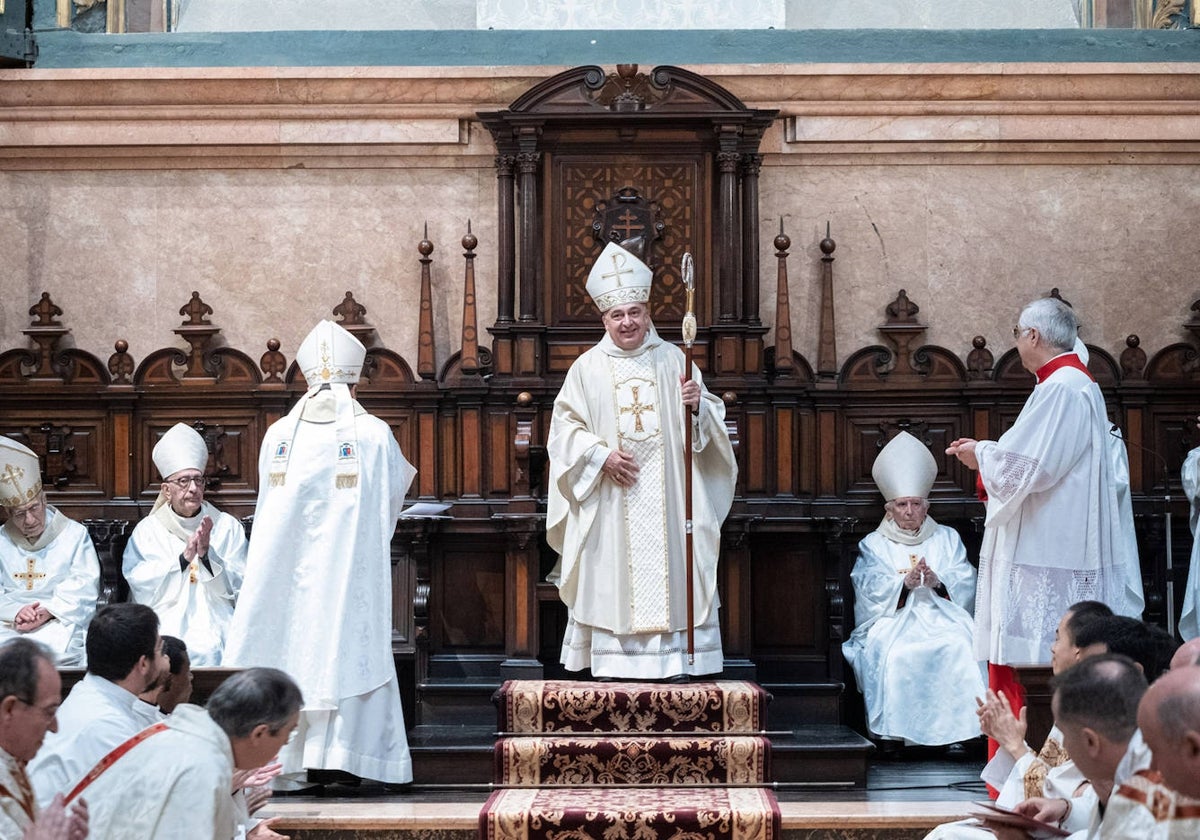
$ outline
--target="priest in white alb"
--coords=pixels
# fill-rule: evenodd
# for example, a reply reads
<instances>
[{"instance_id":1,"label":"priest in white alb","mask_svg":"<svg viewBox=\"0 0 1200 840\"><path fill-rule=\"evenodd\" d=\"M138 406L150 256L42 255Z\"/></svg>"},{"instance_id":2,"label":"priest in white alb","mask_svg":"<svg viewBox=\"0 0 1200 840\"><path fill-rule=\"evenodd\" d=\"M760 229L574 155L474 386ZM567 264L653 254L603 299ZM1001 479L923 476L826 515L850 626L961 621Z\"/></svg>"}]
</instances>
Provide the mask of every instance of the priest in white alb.
<instances>
[{"instance_id":1,"label":"priest in white alb","mask_svg":"<svg viewBox=\"0 0 1200 840\"><path fill-rule=\"evenodd\" d=\"M1057 298L1042 298L1025 306L1013 331L1022 364L1038 381L1012 427L998 441L955 439L946 450L979 474L977 485L988 500L975 609L977 656L988 661L990 688L1005 691L1015 714L1023 703L1023 693L1013 666L1047 664L1058 618L1075 602L1098 599L1118 614L1140 618L1144 605L1138 556L1133 549L1131 508L1121 503L1121 481L1111 449L1110 423L1101 390L1075 350L1079 325L1073 310Z\"/></svg>"},{"instance_id":2,"label":"priest in white alb","mask_svg":"<svg viewBox=\"0 0 1200 840\"><path fill-rule=\"evenodd\" d=\"M1179 633L1185 641L1200 637L1200 535L1198 527L1200 523L1200 447L1196 447L1188 453L1181 470L1181 474L1184 492L1190 503L1190 513L1189 522L1193 538L1193 544L1188 572L1186 578L1186 588L1178 627Z\"/></svg>"},{"instance_id":3,"label":"priest in white alb","mask_svg":"<svg viewBox=\"0 0 1200 840\"><path fill-rule=\"evenodd\" d=\"M927 447L911 434L901 431L879 452L871 472L885 500L885 516L877 528L859 543L859 555L851 574L855 595L855 630L842 648L865 699L868 729L876 738L920 745L954 744L979 736L976 698L985 695L981 668L974 653L972 612L977 578L958 532L928 516L928 495L937 474L937 463Z\"/></svg>"},{"instance_id":4,"label":"priest in white alb","mask_svg":"<svg viewBox=\"0 0 1200 840\"><path fill-rule=\"evenodd\" d=\"M136 525L123 554L123 573L129 584L131 601L151 606L160 617L162 633L184 639L193 665L221 666L225 638L245 571L247 542L241 521L204 500L208 447L199 433L185 423L178 423L164 434L152 451L152 458L163 480L152 513Z\"/></svg>"},{"instance_id":5,"label":"priest in white alb","mask_svg":"<svg viewBox=\"0 0 1200 840\"><path fill-rule=\"evenodd\" d=\"M85 640L87 627L96 609L101 571L96 552L85 527L46 503L39 458L31 449L8 437L0 437L0 506L4 507L8 518L0 532L0 641L17 636L29 637L51 648L60 666L75 667L85 664Z\"/></svg>"},{"instance_id":6,"label":"priest in white alb","mask_svg":"<svg viewBox=\"0 0 1200 840\"><path fill-rule=\"evenodd\" d=\"M685 369L685 353L656 334L647 306L652 280L651 268L617 244L609 242L590 273L586 288L601 313L606 335L574 362L555 401L548 443L550 465L547 540L561 558L551 576L569 613L561 658L568 670L589 669L598 678L663 679L717 673L723 669L716 577L721 525L732 503L738 470L725 426L723 402L704 388L698 368ZM684 440L686 423L692 425L694 575L694 662L687 655Z\"/></svg>"},{"instance_id":7,"label":"priest in white alb","mask_svg":"<svg viewBox=\"0 0 1200 840\"><path fill-rule=\"evenodd\" d=\"M310 332L297 352L297 362L309 388L291 412L268 428L259 458L259 491L246 578L231 628L226 665L278 667L296 679L305 697L296 737L280 754L284 774L278 786L302 786L306 769L338 770L387 783L407 783L413 778L392 650L390 542L415 468L405 459L388 424L366 412L354 397L366 351L362 343L339 325L324 320Z\"/></svg>"}]
</instances>

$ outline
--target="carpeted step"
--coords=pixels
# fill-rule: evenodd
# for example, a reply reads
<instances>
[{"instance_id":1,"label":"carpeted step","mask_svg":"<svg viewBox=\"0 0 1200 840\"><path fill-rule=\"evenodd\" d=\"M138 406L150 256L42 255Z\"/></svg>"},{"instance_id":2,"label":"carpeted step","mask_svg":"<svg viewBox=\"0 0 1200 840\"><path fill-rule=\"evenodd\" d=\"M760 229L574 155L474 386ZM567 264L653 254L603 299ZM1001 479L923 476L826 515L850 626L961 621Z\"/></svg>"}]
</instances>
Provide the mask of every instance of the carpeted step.
<instances>
[{"instance_id":1,"label":"carpeted step","mask_svg":"<svg viewBox=\"0 0 1200 840\"><path fill-rule=\"evenodd\" d=\"M770 742L766 737L745 735L702 735L696 736L627 736L605 737L524 736L499 739L494 747L496 783L510 785L609 785L632 784L685 785L710 784L754 784L770 780Z\"/></svg>"},{"instance_id":2,"label":"carpeted step","mask_svg":"<svg viewBox=\"0 0 1200 840\"><path fill-rule=\"evenodd\" d=\"M623 789L577 788L510 789L493 793L479 815L479 840L549 840L559 838L606 840L613 838L637 838L641 840L666 840L670 838L704 838L708 840L779 840L781 833L780 809L772 791L759 788L703 788L676 787Z\"/></svg>"},{"instance_id":3,"label":"carpeted step","mask_svg":"<svg viewBox=\"0 0 1200 840\"><path fill-rule=\"evenodd\" d=\"M769 695L754 683L742 681L724 681L683 684L511 680L504 683L492 698L498 707L500 731L509 734L538 734L560 732L685 732L755 733L764 729Z\"/></svg>"}]
</instances>

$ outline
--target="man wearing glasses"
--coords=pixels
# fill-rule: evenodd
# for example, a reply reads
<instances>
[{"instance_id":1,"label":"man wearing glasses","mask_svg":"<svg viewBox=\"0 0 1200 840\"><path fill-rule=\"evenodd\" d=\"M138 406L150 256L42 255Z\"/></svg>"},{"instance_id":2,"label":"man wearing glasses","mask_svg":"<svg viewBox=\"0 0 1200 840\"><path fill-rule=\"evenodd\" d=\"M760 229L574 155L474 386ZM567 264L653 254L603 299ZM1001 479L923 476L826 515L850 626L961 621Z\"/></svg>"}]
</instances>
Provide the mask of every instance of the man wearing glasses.
<instances>
[{"instance_id":1,"label":"man wearing glasses","mask_svg":"<svg viewBox=\"0 0 1200 840\"><path fill-rule=\"evenodd\" d=\"M1043 298L1025 306L1013 331L1022 366L1037 377L1037 384L1012 426L997 441L957 439L945 450L978 474L977 487L986 498L987 512L980 556L975 615L976 657L988 660L990 688L1004 691L1015 714L1024 700L1012 666L1047 665L1058 618L1074 603L1092 599L1106 604L1117 614L1140 618L1144 605L1139 559L1132 539L1132 510L1121 498L1123 480L1117 465L1127 463L1123 452L1117 457L1110 449L1110 424L1103 394L1077 353L1078 322L1072 309L1056 298Z\"/></svg>"},{"instance_id":2,"label":"man wearing glasses","mask_svg":"<svg viewBox=\"0 0 1200 840\"><path fill-rule=\"evenodd\" d=\"M189 426L179 422L162 436L151 455L164 482L151 514L136 526L123 555L123 573L129 584L131 600L152 607L160 617L163 633L184 639L193 665L220 665L227 630L244 574L247 542L241 522L204 500L208 448L203 438Z\"/></svg>"},{"instance_id":3,"label":"man wearing glasses","mask_svg":"<svg viewBox=\"0 0 1200 840\"><path fill-rule=\"evenodd\" d=\"M16 441L0 436L0 506L4 507L8 518L0 532L0 641L19 635L48 645L63 666L84 665L84 643L87 627L95 612L99 589L100 567L94 548L86 529L47 503L38 455Z\"/></svg>"}]
</instances>

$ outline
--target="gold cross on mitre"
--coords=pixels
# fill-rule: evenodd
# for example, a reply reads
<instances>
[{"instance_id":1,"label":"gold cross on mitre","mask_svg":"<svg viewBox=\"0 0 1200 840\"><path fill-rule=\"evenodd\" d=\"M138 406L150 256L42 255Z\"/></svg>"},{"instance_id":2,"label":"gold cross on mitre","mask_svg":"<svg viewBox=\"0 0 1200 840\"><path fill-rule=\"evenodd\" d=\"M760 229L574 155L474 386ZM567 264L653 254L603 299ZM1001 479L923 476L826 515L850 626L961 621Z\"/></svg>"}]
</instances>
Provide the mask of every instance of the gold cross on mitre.
<instances>
[{"instance_id":1,"label":"gold cross on mitre","mask_svg":"<svg viewBox=\"0 0 1200 840\"><path fill-rule=\"evenodd\" d=\"M25 590L29 591L33 590L35 581L43 579L47 576L43 573L36 572L36 558L27 557L27 571L14 574L13 577L18 580L22 580L26 582Z\"/></svg>"},{"instance_id":2,"label":"gold cross on mitre","mask_svg":"<svg viewBox=\"0 0 1200 840\"><path fill-rule=\"evenodd\" d=\"M18 488L18 481L25 476L25 470L12 464L5 464L3 475L0 475L0 484L5 482L13 484L14 489Z\"/></svg>"},{"instance_id":3,"label":"gold cross on mitre","mask_svg":"<svg viewBox=\"0 0 1200 840\"><path fill-rule=\"evenodd\" d=\"M635 432L644 432L644 427L642 421L642 414L646 412L652 412L656 409L654 403L641 403L639 393L640 386L635 385L631 386L632 398L632 404L620 407L620 414L633 414L635 422L634 428Z\"/></svg>"},{"instance_id":4,"label":"gold cross on mitre","mask_svg":"<svg viewBox=\"0 0 1200 840\"><path fill-rule=\"evenodd\" d=\"M634 268L625 268L626 260L626 254L615 250L611 255L613 266L613 271L601 274L601 279L606 280L610 278L615 278L618 287L622 287L621 275L625 274L634 275Z\"/></svg>"}]
</instances>

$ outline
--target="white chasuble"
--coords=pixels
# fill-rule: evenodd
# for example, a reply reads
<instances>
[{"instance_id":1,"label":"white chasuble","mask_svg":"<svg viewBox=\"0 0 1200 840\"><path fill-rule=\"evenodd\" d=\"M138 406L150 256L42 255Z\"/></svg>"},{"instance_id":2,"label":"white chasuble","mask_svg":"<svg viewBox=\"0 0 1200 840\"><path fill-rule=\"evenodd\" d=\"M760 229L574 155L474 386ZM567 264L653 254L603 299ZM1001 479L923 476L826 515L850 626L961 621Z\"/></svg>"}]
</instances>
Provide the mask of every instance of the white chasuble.
<instances>
[{"instance_id":1,"label":"white chasuble","mask_svg":"<svg viewBox=\"0 0 1200 840\"><path fill-rule=\"evenodd\" d=\"M1178 625L1179 633L1185 641L1200 636L1200 564L1200 535L1197 527L1200 522L1200 447L1189 451L1181 470L1184 491L1190 503L1190 513L1189 524L1194 538L1181 615Z\"/></svg>"},{"instance_id":2,"label":"white chasuble","mask_svg":"<svg viewBox=\"0 0 1200 840\"><path fill-rule=\"evenodd\" d=\"M351 400L344 384L309 396L267 431L260 454L258 498L245 579L230 630L224 664L239 667L262 666L279 668L295 678L305 699L296 737L280 754L285 774L298 774L306 768L339 769L366 778L392 783L411 782L411 767L392 652L391 541L403 501L415 471L402 454L389 426Z\"/></svg>"},{"instance_id":3,"label":"white chasuble","mask_svg":"<svg viewBox=\"0 0 1200 840\"><path fill-rule=\"evenodd\" d=\"M38 810L32 787L25 769L24 762L20 761L0 748L0 838L19 840L38 814Z\"/></svg>"},{"instance_id":4,"label":"white chasuble","mask_svg":"<svg viewBox=\"0 0 1200 840\"><path fill-rule=\"evenodd\" d=\"M84 665L86 629L96 609L101 571L95 550L85 527L48 505L44 533L31 543L22 536L10 520L0 531L0 641L19 635L23 635L47 645L58 657L57 665L67 667ZM36 601L54 617L41 627L27 633L17 633L12 623L21 608Z\"/></svg>"},{"instance_id":5,"label":"white chasuble","mask_svg":"<svg viewBox=\"0 0 1200 840\"><path fill-rule=\"evenodd\" d=\"M135 527L123 555L123 573L130 586L130 600L151 606L160 618L160 633L180 638L186 643L190 661L195 666L221 666L226 635L245 571L247 546L244 528L239 520L205 502L194 517L179 517L164 503ZM207 568L197 557L187 569L181 569L179 557L204 516L212 518Z\"/></svg>"},{"instance_id":6,"label":"white chasuble","mask_svg":"<svg viewBox=\"0 0 1200 840\"><path fill-rule=\"evenodd\" d=\"M568 609L568 628L563 644L563 661L571 671L590 667L595 676L654 679L682 673L705 674L722 670L716 575L722 522L732 502L737 470L724 422L724 404L703 387L699 414L689 418L681 401L679 379L684 369L684 354L651 331L640 348L623 352L607 336L575 361L556 400L548 443L551 477L548 502L547 541L561 556L551 577ZM687 422L693 423L693 503L695 663L687 664L686 642L687 625L683 443ZM607 478L600 469L611 452L619 448L632 453L641 467L635 484L627 489Z\"/></svg>"},{"instance_id":7,"label":"white chasuble","mask_svg":"<svg viewBox=\"0 0 1200 840\"><path fill-rule=\"evenodd\" d=\"M958 532L927 517L919 535L921 541L906 545L889 538L877 529L859 543L859 557L850 573L855 593L855 629L842 648L864 695L869 731L880 737L905 741L910 744L937 745L967 740L980 735L975 699L984 695L983 673L974 655L972 611L976 579ZM947 589L950 599L941 598L926 586L908 591L903 608L898 606L904 576L923 558Z\"/></svg>"},{"instance_id":8,"label":"white chasuble","mask_svg":"<svg viewBox=\"0 0 1200 840\"><path fill-rule=\"evenodd\" d=\"M976 655L1002 665L1047 665L1058 621L1070 605L1082 600L1100 600L1118 614L1139 617L1144 607L1139 562L1129 535L1133 527L1130 508L1121 504L1117 466L1121 459L1110 447L1122 444L1112 437L1101 390L1087 373L1071 364L1078 364L1075 354L1064 354L1041 369L1053 371L1042 377L1011 428L997 441L978 442L979 475L988 496L976 602Z\"/></svg>"}]
</instances>

